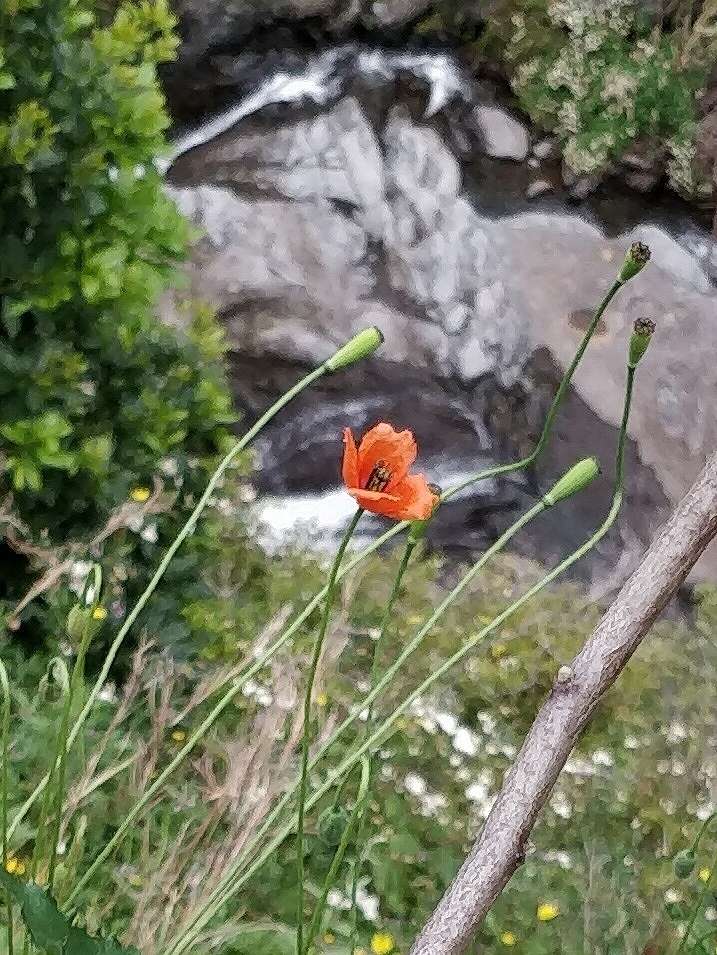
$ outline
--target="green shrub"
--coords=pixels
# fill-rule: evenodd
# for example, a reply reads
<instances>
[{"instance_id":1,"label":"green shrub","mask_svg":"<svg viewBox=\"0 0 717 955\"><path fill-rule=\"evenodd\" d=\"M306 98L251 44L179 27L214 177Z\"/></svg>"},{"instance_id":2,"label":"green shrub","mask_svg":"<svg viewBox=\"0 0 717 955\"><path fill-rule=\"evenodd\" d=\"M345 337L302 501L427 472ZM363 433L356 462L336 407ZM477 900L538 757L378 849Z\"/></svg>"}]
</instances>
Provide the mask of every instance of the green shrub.
<instances>
[{"instance_id":1,"label":"green shrub","mask_svg":"<svg viewBox=\"0 0 717 955\"><path fill-rule=\"evenodd\" d=\"M189 228L165 193L153 160L162 152L168 119L157 79L157 65L173 56L176 42L167 0L122 3L108 26L95 25L91 4L80 0L3 0L0 40L0 448L3 538L0 550L3 568L0 599L6 621L37 639L60 630L71 599L63 585L91 554L101 555L110 587L110 624L117 621L140 590L230 437L231 402L223 374L221 337L211 317L202 312L187 320L187 333L164 327L154 315L157 298L168 286L186 252ZM216 548L211 526L203 525L183 551L143 619L150 632L178 646L205 629L198 608L213 595L197 568ZM40 592L29 602L18 604L38 579ZM52 575L57 565L69 573Z\"/></svg>"},{"instance_id":2,"label":"green shrub","mask_svg":"<svg viewBox=\"0 0 717 955\"><path fill-rule=\"evenodd\" d=\"M588 4L574 0L508 0L499 4L495 14L487 23L481 49L504 60L520 102L533 121L558 135L568 167L578 175L600 172L614 159L618 159L637 141L659 150L666 146L670 182L680 193L699 193L702 185L694 167L694 139L696 127L696 95L707 78L702 46L695 40L687 57L682 30L657 30L633 0L601 0Z\"/></svg>"}]
</instances>

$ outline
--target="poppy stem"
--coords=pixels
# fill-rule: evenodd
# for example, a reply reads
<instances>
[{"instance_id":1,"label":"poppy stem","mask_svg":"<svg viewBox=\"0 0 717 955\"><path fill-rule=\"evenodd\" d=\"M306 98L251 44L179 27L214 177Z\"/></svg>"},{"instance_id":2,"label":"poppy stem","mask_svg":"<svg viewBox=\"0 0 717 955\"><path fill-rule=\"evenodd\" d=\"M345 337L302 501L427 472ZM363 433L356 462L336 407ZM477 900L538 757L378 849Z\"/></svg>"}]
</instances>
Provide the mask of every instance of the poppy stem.
<instances>
[{"instance_id":1,"label":"poppy stem","mask_svg":"<svg viewBox=\"0 0 717 955\"><path fill-rule=\"evenodd\" d=\"M367 755L368 763L368 777L364 797L359 805L356 827L356 850L352 868L349 952L353 953L357 939L357 925L358 917L357 900L358 884L363 858L362 840L365 827L366 812L370 798L374 767L373 762L373 755L370 751ZM418 542L418 538L409 535L394 580L393 586L380 623L379 632L374 644L371 669L370 688L372 692L378 682L379 678L385 634L392 616L395 603L398 597L405 574L412 555ZM367 716L363 735L368 736L374 721L374 699L367 708Z\"/></svg>"},{"instance_id":2,"label":"poppy stem","mask_svg":"<svg viewBox=\"0 0 717 955\"><path fill-rule=\"evenodd\" d=\"M339 568L351 538L364 511L360 506L355 513L343 537L330 570L321 620L314 644L306 682L303 711L303 730L301 748L301 764L298 793L296 845L297 867L297 924L296 951L297 955L304 955L304 900L305 896L304 873L305 814L310 748L312 740L311 723L311 707L314 683L331 613L336 587Z\"/></svg>"},{"instance_id":3,"label":"poppy stem","mask_svg":"<svg viewBox=\"0 0 717 955\"><path fill-rule=\"evenodd\" d=\"M617 444L612 501L604 521L591 537L471 638L400 703L376 730L365 738L363 743L346 755L336 768L328 773L322 785L305 799L304 812L315 805L352 769L365 753L375 751L385 740L386 736L401 715L440 678L547 586L590 551L608 532L617 519L623 499L625 445L636 369L628 367L622 418ZM287 792L279 801L214 891L192 923L167 951L166 955L181 955L222 907L265 863L293 830L296 824L294 814L270 839L246 868L247 860L274 825L281 813L291 800L294 792ZM544 497L514 524L478 561L437 608L396 660L387 670L367 697L353 708L343 722L322 745L311 762L313 768L335 742L386 687L446 609L461 593L488 559L506 544L514 534L547 507Z\"/></svg>"},{"instance_id":4,"label":"poppy stem","mask_svg":"<svg viewBox=\"0 0 717 955\"><path fill-rule=\"evenodd\" d=\"M361 759L361 776L355 802L347 824L343 832L326 877L307 932L305 947L306 952L310 951L313 940L320 930L328 895L335 881L352 837L356 832L357 838L363 812L368 800L370 779L370 754L365 754ZM354 949L349 947L352 954Z\"/></svg>"}]
</instances>

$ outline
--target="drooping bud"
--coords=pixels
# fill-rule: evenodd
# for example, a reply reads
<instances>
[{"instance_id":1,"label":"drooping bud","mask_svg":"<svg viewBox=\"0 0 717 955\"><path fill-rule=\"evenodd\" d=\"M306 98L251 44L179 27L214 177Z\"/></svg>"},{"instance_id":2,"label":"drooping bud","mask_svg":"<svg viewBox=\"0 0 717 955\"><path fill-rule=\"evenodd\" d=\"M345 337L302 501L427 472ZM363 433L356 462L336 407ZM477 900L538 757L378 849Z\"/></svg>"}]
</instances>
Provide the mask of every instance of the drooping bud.
<instances>
[{"instance_id":1,"label":"drooping bud","mask_svg":"<svg viewBox=\"0 0 717 955\"><path fill-rule=\"evenodd\" d=\"M340 369L372 355L384 341L384 336L377 327L373 326L361 331L340 348L326 363L326 367L331 373Z\"/></svg>"},{"instance_id":2,"label":"drooping bud","mask_svg":"<svg viewBox=\"0 0 717 955\"><path fill-rule=\"evenodd\" d=\"M676 876L681 879L688 878L694 870L696 862L695 857L695 852L691 849L685 849L675 855L673 862L673 869Z\"/></svg>"},{"instance_id":3,"label":"drooping bud","mask_svg":"<svg viewBox=\"0 0 717 955\"><path fill-rule=\"evenodd\" d=\"M641 242L635 242L630 247L627 252L618 280L622 283L627 282L641 271L650 259L651 255L651 251L647 245Z\"/></svg>"},{"instance_id":4,"label":"drooping bud","mask_svg":"<svg viewBox=\"0 0 717 955\"><path fill-rule=\"evenodd\" d=\"M543 502L548 506L553 506L560 501L580 491L592 482L600 473L599 461L593 456L579 461L560 478L549 492L543 496Z\"/></svg>"},{"instance_id":5,"label":"drooping bud","mask_svg":"<svg viewBox=\"0 0 717 955\"><path fill-rule=\"evenodd\" d=\"M629 345L628 367L635 368L646 351L650 343L652 337L656 329L655 323L651 320L647 318L639 318L634 322L633 332Z\"/></svg>"}]
</instances>

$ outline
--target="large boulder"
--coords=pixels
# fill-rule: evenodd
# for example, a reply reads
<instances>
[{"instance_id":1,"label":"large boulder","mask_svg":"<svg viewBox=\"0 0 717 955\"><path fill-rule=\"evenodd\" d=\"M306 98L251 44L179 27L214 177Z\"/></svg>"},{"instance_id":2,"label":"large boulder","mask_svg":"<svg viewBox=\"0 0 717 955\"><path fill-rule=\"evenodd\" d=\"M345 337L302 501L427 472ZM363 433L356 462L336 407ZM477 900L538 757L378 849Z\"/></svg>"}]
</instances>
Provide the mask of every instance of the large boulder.
<instances>
[{"instance_id":1,"label":"large boulder","mask_svg":"<svg viewBox=\"0 0 717 955\"><path fill-rule=\"evenodd\" d=\"M429 119L393 85L382 99L381 86L395 80L374 75L368 87L346 76L326 105L271 107L202 142L201 130L169 169L170 190L182 210L204 231L187 269L192 294L213 304L224 318L233 348L239 401L251 411L301 369L328 355L336 345L366 323L379 323L387 338L381 359L328 384L298 406L297 417L271 431L263 447L263 487L278 492L326 489L335 482L340 429L349 420L359 429L382 416L416 428L430 472L445 483L485 462L518 456L531 446L557 379L572 357L593 308L610 285L631 240L648 241L654 261L615 299L580 370L549 454L532 475L480 489L443 518L443 542L458 547L482 546L543 486L581 454L600 451L609 476L624 387L626 345L634 318L656 319L658 332L640 370L630 432L628 505L621 526L593 561L593 571L604 581L608 566L625 573L672 503L684 492L717 440L713 403L717 390L716 293L704 270L710 242L698 233L677 238L653 223L653 207L644 205L644 222L613 237L566 205L506 203L504 215L486 215L506 161L485 159L486 144L470 120L475 102L462 112L465 161L456 154L448 106ZM530 555L552 560L599 522L610 489L607 476L593 498L573 501L521 545ZM168 320L181 320L172 300L163 307ZM480 153L480 178L471 172Z\"/></svg>"}]
</instances>

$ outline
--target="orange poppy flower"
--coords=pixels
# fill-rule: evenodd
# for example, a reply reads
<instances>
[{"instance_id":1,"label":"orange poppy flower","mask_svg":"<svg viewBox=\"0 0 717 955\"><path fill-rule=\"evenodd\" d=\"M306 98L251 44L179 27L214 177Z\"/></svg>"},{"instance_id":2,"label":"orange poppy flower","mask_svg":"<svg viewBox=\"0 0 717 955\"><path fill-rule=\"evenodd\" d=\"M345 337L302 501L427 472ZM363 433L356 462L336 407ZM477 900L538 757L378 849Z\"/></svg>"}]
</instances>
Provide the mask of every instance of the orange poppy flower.
<instances>
[{"instance_id":1,"label":"orange poppy flower","mask_svg":"<svg viewBox=\"0 0 717 955\"><path fill-rule=\"evenodd\" d=\"M399 520L424 520L430 517L438 501L438 496L432 491L423 475L412 475L408 473L417 455L417 446L413 435L408 429L397 433L390 424L380 423L365 434L357 448L352 432L348 427L344 432L344 451L342 473L345 486L361 507L374 513Z\"/></svg>"}]
</instances>

